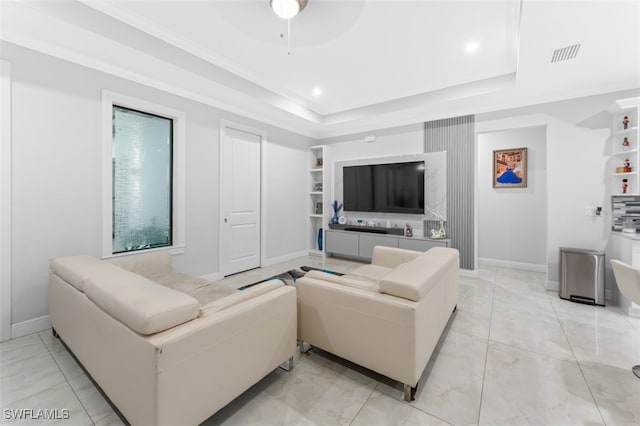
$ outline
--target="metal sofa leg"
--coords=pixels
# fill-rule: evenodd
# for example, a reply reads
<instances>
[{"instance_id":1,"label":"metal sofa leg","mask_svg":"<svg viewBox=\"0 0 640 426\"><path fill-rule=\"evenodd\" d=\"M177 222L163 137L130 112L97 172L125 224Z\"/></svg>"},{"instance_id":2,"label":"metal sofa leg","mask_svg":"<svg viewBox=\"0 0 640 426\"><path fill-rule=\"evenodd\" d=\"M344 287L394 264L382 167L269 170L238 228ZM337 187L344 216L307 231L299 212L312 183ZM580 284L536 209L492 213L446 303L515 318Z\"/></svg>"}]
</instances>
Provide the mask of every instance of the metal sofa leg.
<instances>
[{"instance_id":1,"label":"metal sofa leg","mask_svg":"<svg viewBox=\"0 0 640 426\"><path fill-rule=\"evenodd\" d=\"M415 395L417 388L418 385L417 382L415 387L411 387L410 385L404 384L404 399L406 402L410 402L414 400L415 400Z\"/></svg>"},{"instance_id":2,"label":"metal sofa leg","mask_svg":"<svg viewBox=\"0 0 640 426\"><path fill-rule=\"evenodd\" d=\"M299 348L300 354L303 354L307 352L311 349L311 345L301 340L299 340Z\"/></svg>"},{"instance_id":3,"label":"metal sofa leg","mask_svg":"<svg viewBox=\"0 0 640 426\"><path fill-rule=\"evenodd\" d=\"M293 356L286 361L280 365L280 369L281 368L284 370L289 372L293 370L294 366L294 360Z\"/></svg>"}]
</instances>

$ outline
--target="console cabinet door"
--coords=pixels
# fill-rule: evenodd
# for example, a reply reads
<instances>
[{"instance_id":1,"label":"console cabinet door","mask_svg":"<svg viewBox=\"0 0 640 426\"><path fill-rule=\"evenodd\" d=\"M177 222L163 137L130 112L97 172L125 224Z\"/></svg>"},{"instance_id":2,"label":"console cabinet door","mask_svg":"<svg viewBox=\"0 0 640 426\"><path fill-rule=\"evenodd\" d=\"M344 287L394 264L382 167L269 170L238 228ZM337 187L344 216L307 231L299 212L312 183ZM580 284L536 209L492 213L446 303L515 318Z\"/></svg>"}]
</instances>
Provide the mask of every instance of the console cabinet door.
<instances>
[{"instance_id":1,"label":"console cabinet door","mask_svg":"<svg viewBox=\"0 0 640 426\"><path fill-rule=\"evenodd\" d=\"M325 233L325 252L333 254L340 254L353 257L358 257L358 233L350 233L338 232L327 230Z\"/></svg>"},{"instance_id":2,"label":"console cabinet door","mask_svg":"<svg viewBox=\"0 0 640 426\"><path fill-rule=\"evenodd\" d=\"M372 258L373 248L376 246L398 247L398 238L394 236L371 235L367 234L360 234L359 239L359 247L358 256L362 258L370 259Z\"/></svg>"},{"instance_id":3,"label":"console cabinet door","mask_svg":"<svg viewBox=\"0 0 640 426\"><path fill-rule=\"evenodd\" d=\"M423 252L428 250L433 247L448 247L448 242L443 240L443 241L426 240L414 239L399 239L399 248Z\"/></svg>"}]
</instances>

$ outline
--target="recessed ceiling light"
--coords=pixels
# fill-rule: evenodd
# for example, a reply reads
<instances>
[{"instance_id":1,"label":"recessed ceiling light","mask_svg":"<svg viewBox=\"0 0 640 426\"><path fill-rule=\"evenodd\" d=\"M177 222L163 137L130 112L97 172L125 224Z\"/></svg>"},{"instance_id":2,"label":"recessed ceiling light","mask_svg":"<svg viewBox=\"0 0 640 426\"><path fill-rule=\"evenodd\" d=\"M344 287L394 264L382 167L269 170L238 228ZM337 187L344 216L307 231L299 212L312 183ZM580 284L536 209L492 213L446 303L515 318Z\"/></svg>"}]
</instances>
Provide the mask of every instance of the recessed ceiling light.
<instances>
[{"instance_id":1,"label":"recessed ceiling light","mask_svg":"<svg viewBox=\"0 0 640 426\"><path fill-rule=\"evenodd\" d=\"M312 94L315 96L321 96L323 94L323 90L319 87L315 87L312 91Z\"/></svg>"},{"instance_id":2,"label":"recessed ceiling light","mask_svg":"<svg viewBox=\"0 0 640 426\"><path fill-rule=\"evenodd\" d=\"M465 47L465 50L470 53L477 51L479 45L478 43L474 41L471 41L467 43Z\"/></svg>"}]
</instances>

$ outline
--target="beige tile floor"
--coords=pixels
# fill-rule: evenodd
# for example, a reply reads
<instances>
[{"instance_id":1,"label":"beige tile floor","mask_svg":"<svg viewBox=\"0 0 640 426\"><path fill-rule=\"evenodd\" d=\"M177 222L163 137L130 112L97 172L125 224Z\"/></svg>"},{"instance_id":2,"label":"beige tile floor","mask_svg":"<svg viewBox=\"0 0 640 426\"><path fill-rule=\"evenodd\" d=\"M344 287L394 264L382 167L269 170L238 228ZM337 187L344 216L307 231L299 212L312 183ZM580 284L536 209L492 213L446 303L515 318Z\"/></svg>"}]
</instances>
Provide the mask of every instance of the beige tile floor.
<instances>
[{"instance_id":1,"label":"beige tile floor","mask_svg":"<svg viewBox=\"0 0 640 426\"><path fill-rule=\"evenodd\" d=\"M206 425L348 425L492 425L560 425L579 424L640 425L640 381L629 371L632 365L640 363L640 320L624 316L614 307L592 307L561 300L557 293L544 291L545 274L488 267L481 269L479 279L461 278L461 289L458 307L422 377L415 401L410 404L402 402L402 385L315 349L296 358L296 365L292 373L277 369L206 421ZM122 424L121 420L61 343L47 331L0 344L0 408L67 409L70 417L59 424L97 425ZM228 277L221 282L238 287L289 269L310 265L345 272L359 264L343 260L308 257ZM3 412L0 423L8 423ZM31 421L26 424L49 424Z\"/></svg>"}]
</instances>

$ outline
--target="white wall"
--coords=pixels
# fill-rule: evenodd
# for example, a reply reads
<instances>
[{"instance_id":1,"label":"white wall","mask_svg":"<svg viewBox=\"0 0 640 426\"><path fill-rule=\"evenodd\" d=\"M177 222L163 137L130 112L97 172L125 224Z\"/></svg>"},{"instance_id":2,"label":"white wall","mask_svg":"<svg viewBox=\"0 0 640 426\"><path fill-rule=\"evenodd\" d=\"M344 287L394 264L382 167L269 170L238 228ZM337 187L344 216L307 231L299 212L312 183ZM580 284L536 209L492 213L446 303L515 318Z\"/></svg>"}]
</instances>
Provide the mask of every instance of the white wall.
<instances>
[{"instance_id":1,"label":"white wall","mask_svg":"<svg viewBox=\"0 0 640 426\"><path fill-rule=\"evenodd\" d=\"M48 266L51 259L58 256L76 254L100 255L100 204L101 90L106 89L184 111L187 117L186 202L186 253L174 257L174 269L196 275L216 274L219 270L218 260L219 216L219 126L222 118L267 131L266 186L268 239L266 243L266 260L303 252L306 247L306 233L291 232L291 228L304 229L307 192L300 176L305 176L307 147L312 141L308 138L128 81L76 65L6 43L1 43L2 58L11 63L13 84L12 111L13 136L12 277L12 325L48 315Z\"/></svg>"},{"instance_id":2,"label":"white wall","mask_svg":"<svg viewBox=\"0 0 640 426\"><path fill-rule=\"evenodd\" d=\"M332 191L331 197L332 201L339 195L336 190L335 173L335 163L347 161L354 161L364 159L370 159L382 157L389 157L424 153L424 123L368 133L376 136L375 142L371 143L364 142L364 135L352 135L347 137L326 139L320 142L330 144L331 180L330 187ZM418 232L422 232L422 221L419 215L408 215L377 213L357 213L357 217L366 220L380 221L384 225L388 219L394 225L402 227L408 223ZM354 214L347 214L350 218Z\"/></svg>"},{"instance_id":3,"label":"white wall","mask_svg":"<svg viewBox=\"0 0 640 426\"><path fill-rule=\"evenodd\" d=\"M546 271L546 212L547 208L546 151L546 127L530 127L477 134L477 193L478 215L478 256L481 263L524 268L533 270ZM493 150L527 147L527 188L493 188Z\"/></svg>"},{"instance_id":4,"label":"white wall","mask_svg":"<svg viewBox=\"0 0 640 426\"><path fill-rule=\"evenodd\" d=\"M606 110L615 99L637 96L638 89L613 93L480 115L476 117L476 132L481 133L538 126L547 127L547 223L546 236L547 289L557 289L559 278L559 247L572 247L605 250L610 233L610 188L611 170L606 167L610 150L608 144L611 131L611 116ZM584 215L585 207L603 206L604 214L596 217ZM608 290L614 284L606 282Z\"/></svg>"}]
</instances>

